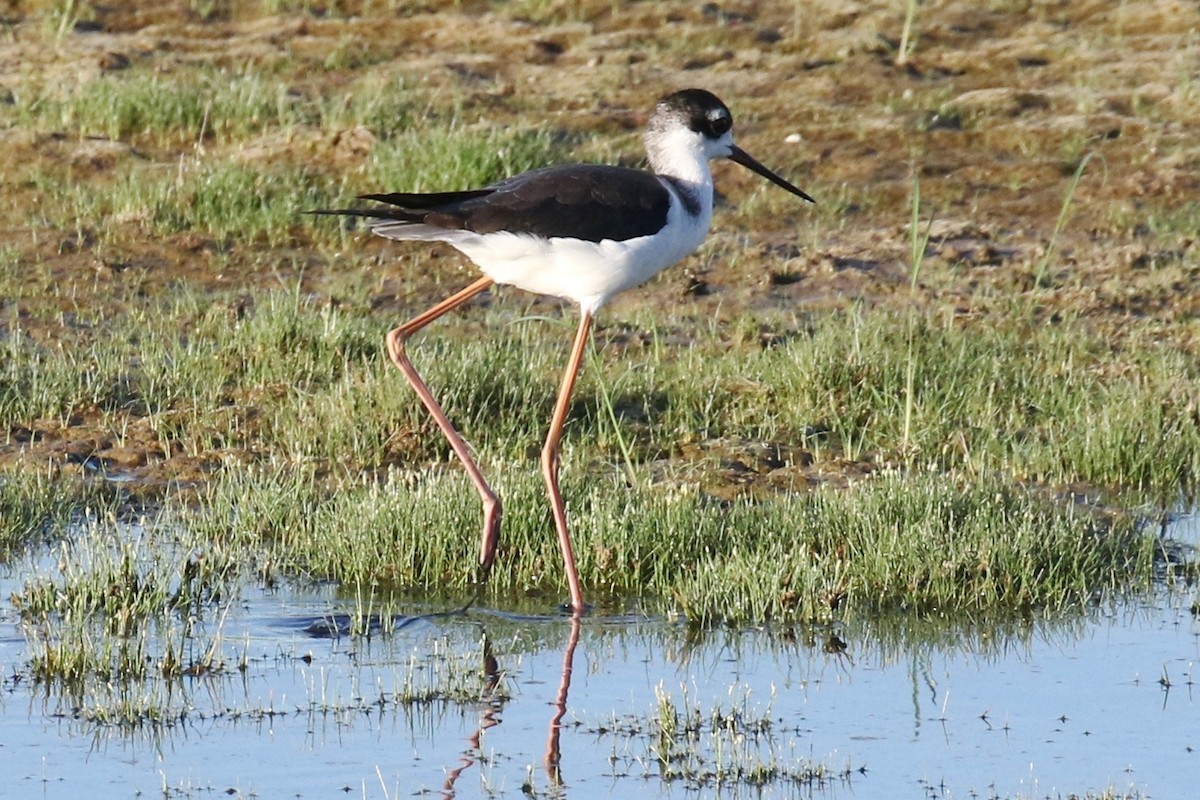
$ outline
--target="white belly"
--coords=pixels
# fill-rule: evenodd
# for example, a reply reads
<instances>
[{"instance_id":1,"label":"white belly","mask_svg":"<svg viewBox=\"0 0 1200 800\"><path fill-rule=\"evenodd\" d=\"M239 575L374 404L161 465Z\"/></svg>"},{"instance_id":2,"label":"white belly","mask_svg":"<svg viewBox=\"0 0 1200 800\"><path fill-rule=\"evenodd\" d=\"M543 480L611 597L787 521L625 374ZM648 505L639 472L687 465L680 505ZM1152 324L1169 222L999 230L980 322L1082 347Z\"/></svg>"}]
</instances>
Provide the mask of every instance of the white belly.
<instances>
[{"instance_id":1,"label":"white belly","mask_svg":"<svg viewBox=\"0 0 1200 800\"><path fill-rule=\"evenodd\" d=\"M545 239L525 234L497 233L482 235L462 233L446 240L475 263L486 274L498 283L512 285L527 291L574 300L585 310L593 312L617 294L640 284L692 253L701 243L708 230L710 215L695 217L671 214L666 229L671 235L658 234L621 241L605 240L597 243L566 238Z\"/></svg>"}]
</instances>

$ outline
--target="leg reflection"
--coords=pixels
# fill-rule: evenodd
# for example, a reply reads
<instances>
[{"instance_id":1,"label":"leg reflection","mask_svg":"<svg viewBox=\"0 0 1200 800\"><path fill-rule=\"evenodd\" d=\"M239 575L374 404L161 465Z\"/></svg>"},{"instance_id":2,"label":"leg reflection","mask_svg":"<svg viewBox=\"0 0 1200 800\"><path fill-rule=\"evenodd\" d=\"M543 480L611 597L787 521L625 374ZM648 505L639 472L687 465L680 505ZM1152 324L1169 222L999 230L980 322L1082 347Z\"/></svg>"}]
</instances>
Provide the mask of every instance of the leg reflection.
<instances>
[{"instance_id":1,"label":"leg reflection","mask_svg":"<svg viewBox=\"0 0 1200 800\"><path fill-rule=\"evenodd\" d=\"M496 715L502 705L496 691L500 684L501 676L499 665L491 645L490 640L485 630L482 642L484 683L481 694L481 709L479 726L468 739L469 749L462 754L459 766L448 772L443 787L442 796L448 800L455 797L455 784L463 772L471 767L479 760L483 733L500 722Z\"/></svg>"},{"instance_id":2,"label":"leg reflection","mask_svg":"<svg viewBox=\"0 0 1200 800\"><path fill-rule=\"evenodd\" d=\"M569 637L564 653L559 691L554 704L555 712L551 719L545 758L545 768L551 784L557 786L562 785L560 739L561 723L567 709L567 702L571 679L574 655L580 634L581 614L577 612L572 616Z\"/></svg>"}]
</instances>

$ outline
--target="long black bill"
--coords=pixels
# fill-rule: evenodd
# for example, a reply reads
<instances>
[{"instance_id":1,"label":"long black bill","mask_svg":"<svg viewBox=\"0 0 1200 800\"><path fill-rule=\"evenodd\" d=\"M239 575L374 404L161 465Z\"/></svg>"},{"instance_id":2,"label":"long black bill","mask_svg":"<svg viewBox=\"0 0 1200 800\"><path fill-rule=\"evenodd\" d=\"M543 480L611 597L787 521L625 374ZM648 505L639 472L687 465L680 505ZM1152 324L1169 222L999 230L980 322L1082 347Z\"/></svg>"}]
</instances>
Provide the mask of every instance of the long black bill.
<instances>
[{"instance_id":1,"label":"long black bill","mask_svg":"<svg viewBox=\"0 0 1200 800\"><path fill-rule=\"evenodd\" d=\"M770 170L736 145L731 145L731 151L729 159L747 168L782 188L798 196L811 203L815 203L814 199L807 194Z\"/></svg>"}]
</instances>

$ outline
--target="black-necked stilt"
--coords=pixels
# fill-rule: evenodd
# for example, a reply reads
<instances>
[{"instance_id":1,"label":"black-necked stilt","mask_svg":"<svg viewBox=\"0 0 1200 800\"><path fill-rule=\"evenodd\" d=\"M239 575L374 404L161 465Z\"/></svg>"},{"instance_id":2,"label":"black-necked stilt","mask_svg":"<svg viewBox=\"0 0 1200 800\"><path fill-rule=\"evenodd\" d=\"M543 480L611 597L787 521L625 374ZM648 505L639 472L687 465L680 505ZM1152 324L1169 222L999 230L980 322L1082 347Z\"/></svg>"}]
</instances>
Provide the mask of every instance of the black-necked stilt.
<instances>
[{"instance_id":1,"label":"black-necked stilt","mask_svg":"<svg viewBox=\"0 0 1200 800\"><path fill-rule=\"evenodd\" d=\"M462 440L409 360L404 344L413 333L498 282L579 303L581 318L553 412L541 460L575 613L582 612L584 605L558 482L558 450L570 397L579 370L595 312L616 294L638 285L696 250L710 227L713 205L713 180L708 161L727 157L811 203L813 199L733 144L731 112L715 95L701 89L686 89L660 99L649 121L643 138L652 172L603 165L566 165L532 170L477 190L424 194L389 193L360 196L386 205L372 208L323 210L314 213L373 218L372 232L397 240L445 241L467 256L485 276L386 335L389 356L406 377L464 465L482 499L484 516L480 563L485 575L493 563L499 535L501 505Z\"/></svg>"}]
</instances>

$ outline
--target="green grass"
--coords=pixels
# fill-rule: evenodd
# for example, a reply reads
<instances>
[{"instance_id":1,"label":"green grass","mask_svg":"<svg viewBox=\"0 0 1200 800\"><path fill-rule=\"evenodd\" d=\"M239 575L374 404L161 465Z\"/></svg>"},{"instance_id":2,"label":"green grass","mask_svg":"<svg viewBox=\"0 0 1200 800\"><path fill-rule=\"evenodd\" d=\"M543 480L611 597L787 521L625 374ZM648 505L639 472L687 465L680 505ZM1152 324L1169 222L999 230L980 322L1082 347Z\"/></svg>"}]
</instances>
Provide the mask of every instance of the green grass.
<instances>
[{"instance_id":1,"label":"green grass","mask_svg":"<svg viewBox=\"0 0 1200 800\"><path fill-rule=\"evenodd\" d=\"M977 615L1055 611L1086 605L1096 593L1147 586L1153 571L1154 538L1138 533L1132 518L1107 520L996 480L955 483L936 476L882 475L846 491L827 489L760 501L720 502L686 486L664 485L632 490L614 476L587 475L577 456L568 460L564 490L573 524L579 570L592 599L604 607L637 595L646 610L680 611L695 623L828 620L901 610L921 614ZM179 522L216 546L252 553L282 571L388 593L470 595L479 523L477 501L463 479L453 472L408 473L326 491L308 474L282 475L275 466L226 474ZM509 504L499 561L487 586L488 602L503 605L534 593L552 607L565 589L540 481L532 464L508 464L496 483Z\"/></svg>"},{"instance_id":2,"label":"green grass","mask_svg":"<svg viewBox=\"0 0 1200 800\"><path fill-rule=\"evenodd\" d=\"M1019 318L995 325L881 311L827 315L774 347L727 336L727 328L696 329L692 344L662 344L689 321L649 329L649 346L628 352L603 352L581 381L568 430L569 445L596 451L604 459L644 462L677 452L683 444L731 436L817 448L819 456L908 464L919 470L983 477L995 472L1044 484L1087 483L1167 506L1194 493L1200 469L1200 435L1188 391L1200 378L1194 353L1132 331L1119 343L1081 319L1034 325ZM199 437L297 463L314 458L339 463L349 475L399 462L392 437L401 433L409 447L403 463L419 465L449 453L422 409L382 355L379 339L390 323L361 308L332 309L291 293L274 293L241 319L192 298L137 314L131 326L97 331L87 348L46 348L15 332L3 343L6 357L0 369L0 412L13 423L62 418L95 407L106 413L116 430L138 418L161 430L165 446ZM566 324L521 319L503 306L486 315L484 336L471 316L460 323L473 333L461 337L439 324L413 343L414 358L460 427L487 458L518 459L539 443L562 366ZM809 431L826 431L813 443Z\"/></svg>"},{"instance_id":3,"label":"green grass","mask_svg":"<svg viewBox=\"0 0 1200 800\"><path fill-rule=\"evenodd\" d=\"M490 125L473 126L452 120L448 125L417 128L391 138L374 149L366 168L367 175L364 181L367 185L416 192L476 188L517 173L565 160L569 153L569 142L548 130L496 128Z\"/></svg>"},{"instance_id":4,"label":"green grass","mask_svg":"<svg viewBox=\"0 0 1200 800\"><path fill-rule=\"evenodd\" d=\"M426 117L447 111L433 106L427 93L402 75L368 74L338 91L298 90L286 75L277 75L268 70L209 66L161 73L138 69L104 74L88 82L67 87L40 83L28 77L14 95L17 118L26 127L64 132L80 138L101 137L152 148L223 146L273 131L295 132L315 126L330 133L360 125L384 139L429 122Z\"/></svg>"},{"instance_id":5,"label":"green grass","mask_svg":"<svg viewBox=\"0 0 1200 800\"><path fill-rule=\"evenodd\" d=\"M109 516L118 512L124 501L118 493L105 486L87 482L76 477L61 475L56 476L45 470L24 470L11 469L0 472L0 563L8 563L25 550L60 538L71 524L86 516Z\"/></svg>"},{"instance_id":6,"label":"green grass","mask_svg":"<svg viewBox=\"0 0 1200 800\"><path fill-rule=\"evenodd\" d=\"M205 539L160 515L129 522L89 515L66 529L69 537L52 546L45 565L30 570L25 584L10 598L28 645L28 660L18 672L63 712L100 730L147 731L154 737L190 719L204 703L191 696L200 677L218 682L236 672L260 669L270 657L252 652L252 642L228 639L225 622L245 586L256 578L242 551ZM368 692L314 691L276 707L256 704L221 706L198 715L206 719L251 720L290 714L311 718L396 712L400 709L477 703L481 694L479 641L465 648L443 641L431 643L430 652L396 660L390 682L374 682ZM390 625L369 632L367 615L390 622L395 609L368 596L351 611L350 636L390 636ZM494 698L508 698L511 688L501 679L489 690ZM301 652L275 654L276 662L296 663L307 657Z\"/></svg>"},{"instance_id":7,"label":"green grass","mask_svg":"<svg viewBox=\"0 0 1200 800\"><path fill-rule=\"evenodd\" d=\"M182 77L142 73L105 75L63 98L30 90L21 94L27 100L17 109L29 116L29 122L86 136L103 136L113 140L148 139L193 144L211 136L221 139L244 137L270 126L293 124L300 118L293 112L286 85L253 73L236 75L218 69Z\"/></svg>"},{"instance_id":8,"label":"green grass","mask_svg":"<svg viewBox=\"0 0 1200 800\"><path fill-rule=\"evenodd\" d=\"M185 672L199 674L222 669L219 627L207 631L209 643L194 624L210 612L220 619L220 606L232 601L231 585L241 576L239 562L211 549L198 556L193 548L178 546L170 532L156 531L152 524L91 517L82 521L53 549L58 574L32 575L12 598L30 648L30 671L37 682L62 686L65 693L79 697L93 684L140 682L152 678L176 678Z\"/></svg>"},{"instance_id":9,"label":"green grass","mask_svg":"<svg viewBox=\"0 0 1200 800\"><path fill-rule=\"evenodd\" d=\"M691 698L685 683L679 700L660 686L657 691L657 710L650 715L645 737L652 744L644 762L655 764L658 776L666 783L678 783L694 791L713 788L785 786L813 790L829 790L842 783L848 783L853 769L849 764L837 769L796 754L793 741L774 730L780 721L771 717L770 702L763 708L751 703L749 689L727 707L718 704L706 709Z\"/></svg>"},{"instance_id":10,"label":"green grass","mask_svg":"<svg viewBox=\"0 0 1200 800\"><path fill-rule=\"evenodd\" d=\"M1194 491L1200 436L1181 387L1196 383L1196 361L1178 349L1134 339L1117 346L1079 320L1032 328L1019 316L1007 325L980 326L911 312L876 311L824 317L771 348L728 327L697 328L695 341L681 343L676 328L651 329L644 348L603 348L580 383L567 433L563 479L585 587L602 604L638 595L699 622L852 618L887 611L987 614L1080 606L1095 593L1142 585L1153 572L1153 535L1137 533L1133 517L1101 518L1053 497L1053 486L1083 483L1132 505L1167 506ZM187 297L94 339L88 349L53 351L12 335L0 382L0 408L13 422L64 419L82 409L98 409L113 435L140 426L152 429L163 452L242 454L221 466L197 500L173 504L172 523L269 575L331 579L365 592L470 592L480 518L476 498L432 423L380 352L381 323L367 309L321 307L296 293L271 293L241 319ZM562 590L560 568L535 459L564 357L563 324L516 316L502 304L484 315L489 336L456 336L445 323L413 342L413 357L477 451L507 504L502 552L487 595L497 605L531 592L555 605ZM686 446L739 438L808 451L816 467L852 457L880 473L848 490L754 492L731 502L709 492L722 480ZM477 312L456 323L475 331Z\"/></svg>"},{"instance_id":11,"label":"green grass","mask_svg":"<svg viewBox=\"0 0 1200 800\"><path fill-rule=\"evenodd\" d=\"M65 135L68 151L96 138L127 144L129 149L111 149L112 163L102 167L45 159L10 166L4 179L32 189L37 201L28 205L32 226L52 232L75 231L77 241L98 241L101 248L184 232L206 235L225 247L248 244L287 245L299 237L329 244L337 240L336 225L314 225L300 212L350 202L354 194L390 190L418 191L484 185L511 174L566 159L573 143L547 129L493 125L486 114L468 113L460 99L435 93L422 85L422 77L384 71L367 74L336 89L310 86L264 68L205 67L154 74L137 68L106 74L69 89L27 76L14 93L15 120L20 128ZM364 149L341 155L336 141L350 130Z\"/></svg>"},{"instance_id":12,"label":"green grass","mask_svg":"<svg viewBox=\"0 0 1200 800\"><path fill-rule=\"evenodd\" d=\"M100 240L107 244L129 237L129 230L156 237L191 231L210 236L227 248L235 239L241 243L264 242L275 246L287 243L300 224L301 211L321 206L334 189L329 180L302 167L262 167L226 161L188 161L171 171L152 166L131 170L107 184L47 182L46 191L61 198L61 204L42 222L49 227L63 227L73 230L94 230L98 220Z\"/></svg>"},{"instance_id":13,"label":"green grass","mask_svg":"<svg viewBox=\"0 0 1200 800\"><path fill-rule=\"evenodd\" d=\"M696 328L694 342L681 343L676 326L651 330L645 347L602 349L581 382L568 426L563 475L580 568L589 597L605 607L636 595L659 611L680 611L697 624L851 618L893 611L987 616L1081 607L1096 594L1144 586L1154 572L1154 537L1129 516L1102 518L1054 497L1053 486L1084 483L1131 506L1166 507L1195 491L1200 438L1184 387L1197 383L1196 359L1178 349L1132 337L1118 346L1079 319L1030 328L1022 315L987 327L919 313L878 311L825 316L771 348L734 328ZM229 454L197 497L171 504L171 522L222 554L273 578L295 575L341 582L371 603L393 591L471 595L480 514L476 498L435 427L380 352L381 323L366 309L321 307L296 293L271 293L241 319L187 297L96 337L87 349L52 351L12 335L0 380L0 409L13 422L66 418L82 409L99 409L111 433L148 426L163 453ZM436 326L412 344L413 357L477 451L507 505L501 553L486 600L501 606L533 593L551 607L562 599L561 569L535 459L562 364L566 324L519 318L502 305L484 315L489 335L454 335L449 323ZM808 452L816 468L855 458L880 474L846 490L725 492L719 468L686 454L693 445L740 438ZM478 312L456 323L476 331ZM772 486L805 485L800 474Z\"/></svg>"}]
</instances>

